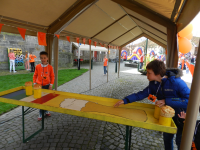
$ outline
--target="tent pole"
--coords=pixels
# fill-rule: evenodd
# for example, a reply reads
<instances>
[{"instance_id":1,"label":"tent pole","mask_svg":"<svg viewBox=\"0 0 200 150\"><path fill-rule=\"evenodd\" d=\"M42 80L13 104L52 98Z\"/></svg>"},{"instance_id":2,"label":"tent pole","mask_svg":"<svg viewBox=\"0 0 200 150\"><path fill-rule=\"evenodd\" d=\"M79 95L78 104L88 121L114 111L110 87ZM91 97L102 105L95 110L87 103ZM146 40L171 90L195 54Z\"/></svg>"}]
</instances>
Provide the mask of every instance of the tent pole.
<instances>
[{"instance_id":1,"label":"tent pole","mask_svg":"<svg viewBox=\"0 0 200 150\"><path fill-rule=\"evenodd\" d=\"M58 42L59 42L57 37L54 37L53 41L54 47L54 66L55 80L54 84L55 90L57 90L58 84Z\"/></svg>"},{"instance_id":2,"label":"tent pole","mask_svg":"<svg viewBox=\"0 0 200 150\"><path fill-rule=\"evenodd\" d=\"M108 58L107 69L107 83L108 81L108 73L109 61L109 45L108 47L108 55L106 56L108 56L107 60Z\"/></svg>"},{"instance_id":3,"label":"tent pole","mask_svg":"<svg viewBox=\"0 0 200 150\"><path fill-rule=\"evenodd\" d=\"M192 83L191 90L188 103L187 111L186 111L187 113L182 136L180 149L183 150L187 150L191 149L192 142L195 128L197 116L198 115L200 100L200 91L199 93L200 86L200 82L199 78L200 72L200 45L199 46L197 57L197 61L195 67L193 79ZM199 40L199 45L200 43L200 41Z\"/></svg>"},{"instance_id":4,"label":"tent pole","mask_svg":"<svg viewBox=\"0 0 200 150\"><path fill-rule=\"evenodd\" d=\"M89 87L91 91L91 45L89 45L90 53L90 58L89 71Z\"/></svg>"},{"instance_id":5,"label":"tent pole","mask_svg":"<svg viewBox=\"0 0 200 150\"><path fill-rule=\"evenodd\" d=\"M46 37L47 46L45 46L45 50L48 54L48 62L51 66L52 64L52 51L53 41L54 37L51 35L50 35Z\"/></svg>"},{"instance_id":6,"label":"tent pole","mask_svg":"<svg viewBox=\"0 0 200 150\"><path fill-rule=\"evenodd\" d=\"M78 70L80 70L80 44L78 42L78 62L77 60L78 64Z\"/></svg>"},{"instance_id":7,"label":"tent pole","mask_svg":"<svg viewBox=\"0 0 200 150\"><path fill-rule=\"evenodd\" d=\"M119 59L118 72L118 77L119 79L120 66L121 54L121 50L122 48L120 46L119 51Z\"/></svg>"}]
</instances>

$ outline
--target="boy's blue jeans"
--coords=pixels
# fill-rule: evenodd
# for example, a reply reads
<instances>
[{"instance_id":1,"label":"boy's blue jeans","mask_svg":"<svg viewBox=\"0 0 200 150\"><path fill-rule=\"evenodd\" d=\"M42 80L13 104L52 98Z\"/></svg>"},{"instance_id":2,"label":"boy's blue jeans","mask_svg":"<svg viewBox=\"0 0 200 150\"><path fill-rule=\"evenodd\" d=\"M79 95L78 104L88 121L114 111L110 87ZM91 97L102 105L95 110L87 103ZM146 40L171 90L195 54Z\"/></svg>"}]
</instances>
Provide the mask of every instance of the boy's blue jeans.
<instances>
[{"instance_id":1,"label":"boy's blue jeans","mask_svg":"<svg viewBox=\"0 0 200 150\"><path fill-rule=\"evenodd\" d=\"M107 72L106 68L108 67L106 66L104 66L104 74L108 73Z\"/></svg>"},{"instance_id":2,"label":"boy's blue jeans","mask_svg":"<svg viewBox=\"0 0 200 150\"><path fill-rule=\"evenodd\" d=\"M49 85L44 85L46 86L42 86L42 89L49 89ZM39 116L42 117L42 110L39 110ZM49 112L45 110L44 111L44 115Z\"/></svg>"},{"instance_id":3,"label":"boy's blue jeans","mask_svg":"<svg viewBox=\"0 0 200 150\"><path fill-rule=\"evenodd\" d=\"M173 150L173 140L174 134L167 133L163 133L164 144L165 146L165 150ZM178 150L180 149L181 140L182 136L182 129L177 126L176 141L176 143ZM174 121L175 123L175 120Z\"/></svg>"}]
</instances>

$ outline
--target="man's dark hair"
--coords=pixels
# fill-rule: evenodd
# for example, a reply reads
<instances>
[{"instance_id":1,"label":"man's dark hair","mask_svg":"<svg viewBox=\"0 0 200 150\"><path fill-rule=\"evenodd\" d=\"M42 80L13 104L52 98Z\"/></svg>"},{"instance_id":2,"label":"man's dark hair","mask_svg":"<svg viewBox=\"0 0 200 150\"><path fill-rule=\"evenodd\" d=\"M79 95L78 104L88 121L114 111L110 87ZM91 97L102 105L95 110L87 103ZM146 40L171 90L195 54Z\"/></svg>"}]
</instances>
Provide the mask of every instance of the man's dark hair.
<instances>
[{"instance_id":1,"label":"man's dark hair","mask_svg":"<svg viewBox=\"0 0 200 150\"><path fill-rule=\"evenodd\" d=\"M40 57L42 55L46 55L48 58L48 53L44 51L40 52Z\"/></svg>"},{"instance_id":2,"label":"man's dark hair","mask_svg":"<svg viewBox=\"0 0 200 150\"><path fill-rule=\"evenodd\" d=\"M148 64L146 68L149 69L153 70L154 74L156 75L160 75L162 78L164 76L166 72L166 68L164 62L162 61L156 60L151 61L149 64Z\"/></svg>"}]
</instances>

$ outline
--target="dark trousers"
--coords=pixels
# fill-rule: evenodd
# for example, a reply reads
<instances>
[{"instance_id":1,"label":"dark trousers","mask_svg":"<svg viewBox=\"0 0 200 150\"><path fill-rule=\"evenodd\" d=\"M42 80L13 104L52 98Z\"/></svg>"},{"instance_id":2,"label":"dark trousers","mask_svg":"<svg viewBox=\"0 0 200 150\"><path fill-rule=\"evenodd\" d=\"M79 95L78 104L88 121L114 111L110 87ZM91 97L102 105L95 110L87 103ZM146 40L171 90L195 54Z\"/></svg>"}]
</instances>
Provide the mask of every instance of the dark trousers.
<instances>
[{"instance_id":1,"label":"dark trousers","mask_svg":"<svg viewBox=\"0 0 200 150\"><path fill-rule=\"evenodd\" d=\"M30 65L31 63L31 72L34 72L35 70L35 62L31 62Z\"/></svg>"},{"instance_id":2,"label":"dark trousers","mask_svg":"<svg viewBox=\"0 0 200 150\"><path fill-rule=\"evenodd\" d=\"M165 150L173 150L173 140L174 134L167 133L163 133L164 142L165 148ZM175 123L177 126L176 140L176 144L178 148L178 150L180 149L181 140L182 136L182 132L183 128L179 127L176 122L176 119L173 119Z\"/></svg>"},{"instance_id":3,"label":"dark trousers","mask_svg":"<svg viewBox=\"0 0 200 150\"><path fill-rule=\"evenodd\" d=\"M106 68L108 67L106 66L104 66L104 74L108 73L107 72Z\"/></svg>"},{"instance_id":4,"label":"dark trousers","mask_svg":"<svg viewBox=\"0 0 200 150\"><path fill-rule=\"evenodd\" d=\"M49 89L49 85L44 85L46 86L42 86L42 89ZM42 110L40 108L39 112L40 118L42 115ZM45 114L49 111L44 110L44 114Z\"/></svg>"},{"instance_id":5,"label":"dark trousers","mask_svg":"<svg viewBox=\"0 0 200 150\"><path fill-rule=\"evenodd\" d=\"M140 62L140 68L141 70L143 66L143 62Z\"/></svg>"}]
</instances>

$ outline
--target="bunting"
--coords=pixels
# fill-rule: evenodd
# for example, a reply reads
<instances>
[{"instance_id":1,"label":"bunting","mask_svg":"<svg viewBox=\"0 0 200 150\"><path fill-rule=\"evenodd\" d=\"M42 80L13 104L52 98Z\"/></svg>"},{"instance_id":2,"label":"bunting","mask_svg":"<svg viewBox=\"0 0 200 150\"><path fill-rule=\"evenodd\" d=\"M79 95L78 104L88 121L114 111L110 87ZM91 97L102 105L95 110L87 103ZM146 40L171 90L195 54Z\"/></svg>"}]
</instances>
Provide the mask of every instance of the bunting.
<instances>
[{"instance_id":1,"label":"bunting","mask_svg":"<svg viewBox=\"0 0 200 150\"><path fill-rule=\"evenodd\" d=\"M66 37L68 41L69 43L70 41L70 36L66 36Z\"/></svg>"},{"instance_id":2,"label":"bunting","mask_svg":"<svg viewBox=\"0 0 200 150\"><path fill-rule=\"evenodd\" d=\"M90 46L92 41L91 40L91 39L88 39L89 43Z\"/></svg>"},{"instance_id":3,"label":"bunting","mask_svg":"<svg viewBox=\"0 0 200 150\"><path fill-rule=\"evenodd\" d=\"M77 36L76 41L79 45L79 38Z\"/></svg>"},{"instance_id":4,"label":"bunting","mask_svg":"<svg viewBox=\"0 0 200 150\"><path fill-rule=\"evenodd\" d=\"M84 39L82 40L84 45L85 45L86 38L82 38Z\"/></svg>"},{"instance_id":5,"label":"bunting","mask_svg":"<svg viewBox=\"0 0 200 150\"><path fill-rule=\"evenodd\" d=\"M26 30L33 32L37 32L38 42L39 45L47 46L46 39L46 35L51 35L56 36L59 40L60 36L65 36L66 36L66 37L68 42L70 42L70 37L70 36L67 36L65 35L67 34L60 34L62 35L58 34L46 33L34 31L29 29L19 28L21 27L12 26L13 28L17 28L22 38L25 40ZM94 41L93 42L93 43L96 48L97 44L97 43L102 47L108 48L108 46L109 46L110 49L112 47L110 46L105 44L100 43L97 41L98 42ZM79 37L72 37L71 38L73 38L73 42L74 40L74 38L76 38L76 42L79 43L80 39ZM86 38L82 37L81 36L82 40L82 42L85 46L86 40ZM0 23L0 32L1 34L1 30L3 25L7 26L11 26L9 25L8 25ZM88 39L89 46L90 45L92 44L92 40L90 39ZM115 45L114 48L116 48Z\"/></svg>"},{"instance_id":6,"label":"bunting","mask_svg":"<svg viewBox=\"0 0 200 150\"><path fill-rule=\"evenodd\" d=\"M17 27L18 30L23 39L25 40L25 37L26 29L21 28Z\"/></svg>"},{"instance_id":7,"label":"bunting","mask_svg":"<svg viewBox=\"0 0 200 150\"><path fill-rule=\"evenodd\" d=\"M1 24L0 22L0 32L1 34L1 29L4 24Z\"/></svg>"},{"instance_id":8,"label":"bunting","mask_svg":"<svg viewBox=\"0 0 200 150\"><path fill-rule=\"evenodd\" d=\"M104 47L100 42L99 44L103 47Z\"/></svg>"},{"instance_id":9,"label":"bunting","mask_svg":"<svg viewBox=\"0 0 200 150\"><path fill-rule=\"evenodd\" d=\"M38 39L38 44L40 45L47 46L46 41L46 33L40 32L37 33Z\"/></svg>"},{"instance_id":10,"label":"bunting","mask_svg":"<svg viewBox=\"0 0 200 150\"><path fill-rule=\"evenodd\" d=\"M59 40L60 35L59 34L55 34L55 37L56 35Z\"/></svg>"},{"instance_id":11,"label":"bunting","mask_svg":"<svg viewBox=\"0 0 200 150\"><path fill-rule=\"evenodd\" d=\"M94 42L95 48L97 43L95 40Z\"/></svg>"}]
</instances>

